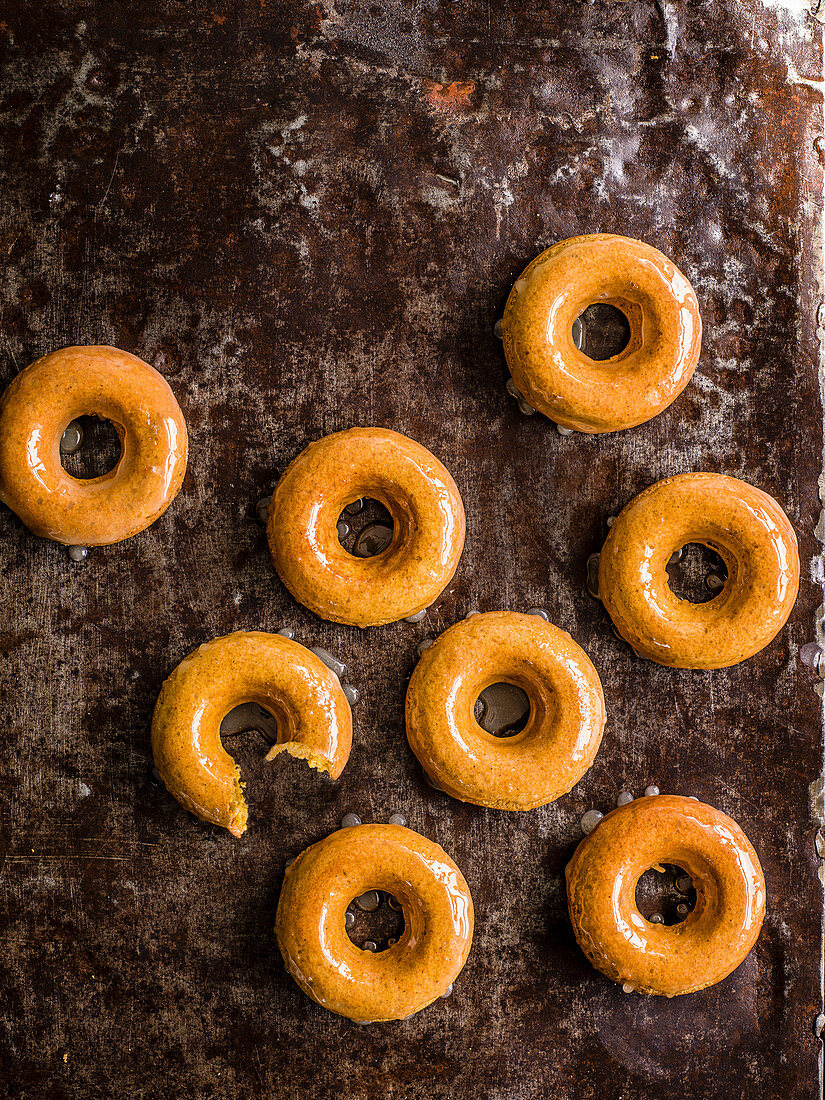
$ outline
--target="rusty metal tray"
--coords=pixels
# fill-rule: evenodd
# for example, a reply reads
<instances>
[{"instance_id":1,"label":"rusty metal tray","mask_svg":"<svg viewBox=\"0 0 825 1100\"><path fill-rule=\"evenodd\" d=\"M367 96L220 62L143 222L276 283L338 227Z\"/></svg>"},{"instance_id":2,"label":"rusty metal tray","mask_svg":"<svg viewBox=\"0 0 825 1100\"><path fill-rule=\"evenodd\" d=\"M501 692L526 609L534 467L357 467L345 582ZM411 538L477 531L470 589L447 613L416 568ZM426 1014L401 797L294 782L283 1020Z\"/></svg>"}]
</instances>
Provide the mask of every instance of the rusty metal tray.
<instances>
[{"instance_id":1,"label":"rusty metal tray","mask_svg":"<svg viewBox=\"0 0 825 1100\"><path fill-rule=\"evenodd\" d=\"M821 26L800 0L510 3L384 0L145 0L141 3L7 0L0 15L0 253L2 257L2 383L43 352L71 343L110 342L147 358L168 376L189 420L192 460L181 497L148 532L75 563L3 511L0 797L0 1064L7 1094L22 1097L486 1097L818 1097L822 898L809 787L822 772L821 700L797 650L813 640L823 578L817 529L823 419L819 396L823 123ZM563 895L563 867L579 838L582 813L651 784L704 799L737 818L757 847L768 879L769 915L755 951L732 977L706 992L671 1001L628 995L593 971L573 942ZM606 519L653 480L695 468L730 472L777 495L798 529L803 566L801 593L789 626L769 649L740 667L706 674L672 671L635 659L584 589L586 560L602 543ZM505 368L492 325L520 268L551 241L596 229L644 238L674 258L698 289L706 332L698 374L677 403L648 425L619 435L561 437L545 418L523 416L504 390ZM460 805L427 787L403 737L403 697L418 643L476 607L524 609L541 605L588 650L604 681L610 721L597 763L569 797L528 815ZM425 622L358 631L317 621L287 596L270 564L254 505L297 451L317 436L362 422L394 427L431 447L456 477L468 509L468 546L454 582ZM472 887L478 913L474 949L452 996L403 1024L358 1027L310 1003L284 972L271 929L285 862L352 812L379 822L397 811L453 854ZM240 841L190 818L150 776L149 720L162 678L198 643L232 629L284 627L343 658L360 693L352 760L336 785L288 759L264 766L262 739L250 733L231 740L248 780L253 825Z\"/></svg>"}]
</instances>

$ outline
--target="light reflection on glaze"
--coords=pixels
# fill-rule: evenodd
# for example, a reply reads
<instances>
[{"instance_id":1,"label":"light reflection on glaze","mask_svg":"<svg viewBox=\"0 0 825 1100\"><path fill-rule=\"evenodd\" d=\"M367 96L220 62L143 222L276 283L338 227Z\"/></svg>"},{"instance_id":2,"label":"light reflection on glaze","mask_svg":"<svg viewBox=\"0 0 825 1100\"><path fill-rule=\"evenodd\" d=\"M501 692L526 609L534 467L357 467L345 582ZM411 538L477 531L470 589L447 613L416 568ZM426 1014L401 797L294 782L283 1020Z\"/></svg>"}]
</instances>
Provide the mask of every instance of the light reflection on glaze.
<instances>
[{"instance_id":1,"label":"light reflection on glaze","mask_svg":"<svg viewBox=\"0 0 825 1100\"><path fill-rule=\"evenodd\" d=\"M180 459L181 450L179 440L179 427L176 421L171 417L166 417L164 423L166 437L167 451L166 458L163 468L163 485L161 495L162 500L168 498L174 484Z\"/></svg>"},{"instance_id":2,"label":"light reflection on glaze","mask_svg":"<svg viewBox=\"0 0 825 1100\"><path fill-rule=\"evenodd\" d=\"M612 525L599 559L599 593L619 633L640 655L673 667L720 668L741 662L768 645L785 624L795 602L799 580L799 562L795 533L778 503L762 491L737 479L709 473L681 474L655 484L632 500ZM698 605L677 597L669 587L666 565L674 551L689 543L702 543L718 551L725 563L729 578L717 598Z\"/></svg>"},{"instance_id":3,"label":"light reflection on glaze","mask_svg":"<svg viewBox=\"0 0 825 1100\"><path fill-rule=\"evenodd\" d=\"M345 981L361 980L354 973L348 958L340 953L339 949L341 941L340 931L335 926L340 920L340 905L331 903L328 899L323 901L309 931L313 932L317 939L317 943L322 956L329 970ZM292 969L292 958L290 958L290 969Z\"/></svg>"},{"instance_id":4,"label":"light reflection on glaze","mask_svg":"<svg viewBox=\"0 0 825 1100\"><path fill-rule=\"evenodd\" d=\"M412 440L397 433L375 428L358 428L325 437L306 448L283 474L270 505L267 535L273 562L287 587L298 600L324 619L360 626L391 622L414 615L435 601L455 572L465 541L465 517L460 495L449 473L431 453ZM385 506L393 518L393 536L387 548L375 556L361 559L347 553L340 543L336 523L346 503L356 497L376 499Z\"/></svg>"},{"instance_id":5,"label":"light reflection on glaze","mask_svg":"<svg viewBox=\"0 0 825 1100\"><path fill-rule=\"evenodd\" d=\"M287 968L309 995L327 1008L358 1021L405 1019L440 997L453 982L465 963L472 939L473 913L470 893L458 869L438 845L399 825L360 825L334 833L305 851L286 873L276 920L276 934ZM406 927L397 943L375 954L355 947L346 933L345 912L352 899L370 889L385 889L399 900Z\"/></svg>"},{"instance_id":6,"label":"light reflection on glaze","mask_svg":"<svg viewBox=\"0 0 825 1100\"><path fill-rule=\"evenodd\" d=\"M545 804L571 789L591 764L600 743L605 717L603 695L598 675L583 650L565 633L537 616L506 612L477 614L454 625L424 651L411 679L406 702L407 739L429 778L447 793L466 802L506 809L526 809ZM499 738L483 730L473 716L476 699L491 683L509 682L526 692L532 708L524 729L513 737Z\"/></svg>"},{"instance_id":7,"label":"light reflection on glaze","mask_svg":"<svg viewBox=\"0 0 825 1100\"><path fill-rule=\"evenodd\" d=\"M352 738L352 720L349 704L336 677L317 656L298 643L279 634L237 632L202 645L179 665L163 685L152 720L152 742L155 764L168 790L187 808L205 820L228 828L235 835L241 835L246 827L247 808L241 791L237 767L220 742L220 724L227 713L243 702L257 702L276 717L277 741L267 755L268 761L283 750L306 759L312 767L322 769L337 779L349 758Z\"/></svg>"},{"instance_id":8,"label":"light reflection on glaze","mask_svg":"<svg viewBox=\"0 0 825 1100\"><path fill-rule=\"evenodd\" d=\"M613 980L632 982L640 991L673 996L698 990L721 980L741 963L758 937L765 910L765 883L756 853L735 821L709 806L680 796L656 795L628 803L606 815L596 830L579 845L567 868L568 904L577 940L594 965ZM636 906L635 893L639 877L652 866L675 863L689 874L697 893L697 905L682 923L671 927L646 921Z\"/></svg>"},{"instance_id":9,"label":"light reflection on glaze","mask_svg":"<svg viewBox=\"0 0 825 1100\"><path fill-rule=\"evenodd\" d=\"M634 913L632 909L626 910L623 901L626 890L625 876L621 872L616 876L613 886L610 901L610 910L618 933L632 949L643 950L646 946L644 937L640 936L638 931L632 927Z\"/></svg>"},{"instance_id":10,"label":"light reflection on glaze","mask_svg":"<svg viewBox=\"0 0 825 1100\"><path fill-rule=\"evenodd\" d=\"M182 413L166 380L151 366L130 354L108 346L68 347L45 356L22 371L7 389L0 407L0 496L34 533L70 545L96 546L118 542L146 528L164 512L179 491L187 463L187 433ZM82 415L96 415L113 421L122 439L122 454L115 469L99 478L79 479L72 477L61 465L60 441L68 423Z\"/></svg>"},{"instance_id":11,"label":"light reflection on glaze","mask_svg":"<svg viewBox=\"0 0 825 1100\"><path fill-rule=\"evenodd\" d=\"M597 234L563 241L546 250L529 265L508 299L502 322L505 357L515 384L530 404L567 429L593 433L621 430L647 421L668 406L689 382L698 360L702 330L697 301L688 280L664 255L644 243L623 237ZM628 317L632 337L624 350L604 362L592 360L573 344L571 332L574 321L588 306L599 302L614 305Z\"/></svg>"},{"instance_id":12,"label":"light reflection on glaze","mask_svg":"<svg viewBox=\"0 0 825 1100\"><path fill-rule=\"evenodd\" d=\"M47 491L52 491L47 479L47 468L41 456L42 444L42 429L34 426L26 443L26 452L28 467L31 473Z\"/></svg>"}]
</instances>

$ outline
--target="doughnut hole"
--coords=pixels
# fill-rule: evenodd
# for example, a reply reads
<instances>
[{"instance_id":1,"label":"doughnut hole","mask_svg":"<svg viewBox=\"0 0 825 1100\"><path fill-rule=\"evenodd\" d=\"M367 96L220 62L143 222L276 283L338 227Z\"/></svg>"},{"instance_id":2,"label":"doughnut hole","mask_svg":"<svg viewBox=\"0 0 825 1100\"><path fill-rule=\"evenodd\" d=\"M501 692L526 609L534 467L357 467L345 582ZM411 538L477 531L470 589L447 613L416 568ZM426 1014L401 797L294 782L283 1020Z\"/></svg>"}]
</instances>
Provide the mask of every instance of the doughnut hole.
<instances>
[{"instance_id":1,"label":"doughnut hole","mask_svg":"<svg viewBox=\"0 0 825 1100\"><path fill-rule=\"evenodd\" d=\"M354 557L363 558L374 557L384 552L391 544L394 528L394 523L391 513L380 501L370 498L351 501L342 511L337 522L339 541L344 549Z\"/></svg>"},{"instance_id":2,"label":"doughnut hole","mask_svg":"<svg viewBox=\"0 0 825 1100\"><path fill-rule=\"evenodd\" d=\"M88 480L102 477L116 469L122 454L121 439L117 429L112 421L92 415L84 415L73 420L66 428L61 439L60 453L61 463L66 472L78 480Z\"/></svg>"},{"instance_id":3,"label":"doughnut hole","mask_svg":"<svg viewBox=\"0 0 825 1100\"><path fill-rule=\"evenodd\" d=\"M474 709L474 715L477 722L486 732L501 738L513 737L526 727L532 709L529 698L519 686L505 682L496 682L483 690L476 701Z\"/></svg>"},{"instance_id":4,"label":"doughnut hole","mask_svg":"<svg viewBox=\"0 0 825 1100\"><path fill-rule=\"evenodd\" d=\"M575 345L590 359L596 361L605 361L620 355L629 345L631 338L631 324L625 313L614 305L606 303L594 303L586 308L573 323L571 334Z\"/></svg>"},{"instance_id":5,"label":"doughnut hole","mask_svg":"<svg viewBox=\"0 0 825 1100\"><path fill-rule=\"evenodd\" d=\"M381 890L369 890L351 901L346 912L346 932L352 943L361 949L380 952L386 950L399 940L404 932L405 924L401 905L393 895Z\"/></svg>"},{"instance_id":6,"label":"doughnut hole","mask_svg":"<svg viewBox=\"0 0 825 1100\"><path fill-rule=\"evenodd\" d=\"M255 735L254 740L263 740L269 747L277 742L277 723L273 714L257 702L246 702L235 707L223 718L220 728L220 734L222 741L246 735Z\"/></svg>"},{"instance_id":7,"label":"doughnut hole","mask_svg":"<svg viewBox=\"0 0 825 1100\"><path fill-rule=\"evenodd\" d=\"M676 550L669 560L666 568L670 590L679 598L694 603L702 603L710 601L720 594L728 577L728 571L723 559L714 549L702 544L690 543Z\"/></svg>"},{"instance_id":8,"label":"doughnut hole","mask_svg":"<svg viewBox=\"0 0 825 1100\"><path fill-rule=\"evenodd\" d=\"M265 760L268 750L277 743L277 720L271 712L256 702L250 701L237 705L225 715L220 726L220 736L223 747L240 770L241 781L245 784L244 795L251 815L269 819L277 815L284 799L290 801L295 798L305 780L301 773L305 762L294 760L287 752L278 758L280 762L276 768Z\"/></svg>"},{"instance_id":9,"label":"doughnut hole","mask_svg":"<svg viewBox=\"0 0 825 1100\"><path fill-rule=\"evenodd\" d=\"M651 923L669 926L680 923L692 912L696 904L696 892L691 878L683 869L675 865L665 863L649 869L638 880L635 894L637 907L642 916Z\"/></svg>"}]
</instances>

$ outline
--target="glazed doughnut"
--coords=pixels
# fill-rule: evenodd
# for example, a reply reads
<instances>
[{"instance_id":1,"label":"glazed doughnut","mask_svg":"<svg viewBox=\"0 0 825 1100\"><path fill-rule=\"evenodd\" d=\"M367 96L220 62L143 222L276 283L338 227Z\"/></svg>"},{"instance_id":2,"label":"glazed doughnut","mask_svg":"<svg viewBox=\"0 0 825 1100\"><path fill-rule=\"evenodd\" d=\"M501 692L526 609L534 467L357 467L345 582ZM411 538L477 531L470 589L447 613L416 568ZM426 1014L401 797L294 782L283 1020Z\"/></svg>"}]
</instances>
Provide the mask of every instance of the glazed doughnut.
<instances>
[{"instance_id":1,"label":"glazed doughnut","mask_svg":"<svg viewBox=\"0 0 825 1100\"><path fill-rule=\"evenodd\" d=\"M458 489L446 469L430 452L416 442L393 431L368 427L339 432L309 445L284 472L269 505L267 534L272 560L286 587L297 600L323 619L361 627L390 623L420 612L433 603L452 578L462 552L465 534L465 515ZM394 524L391 543L381 554L364 559L348 554L339 541L337 523L343 507L363 497L377 500L389 510Z\"/></svg>"},{"instance_id":2,"label":"glazed doughnut","mask_svg":"<svg viewBox=\"0 0 825 1100\"><path fill-rule=\"evenodd\" d=\"M323 1007L361 1023L403 1019L421 1010L447 992L464 965L471 946L473 930L473 905L469 889L459 869L439 845L400 825L363 825L342 829L306 849L287 869L278 906L275 931L286 967L301 989ZM345 918L348 905L367 890L385 890L399 901L406 926L397 943L376 954L355 946L346 932Z\"/></svg>"},{"instance_id":3,"label":"glazed doughnut","mask_svg":"<svg viewBox=\"0 0 825 1100\"><path fill-rule=\"evenodd\" d=\"M595 234L567 239L542 252L525 268L508 297L501 325L506 360L513 380L527 402L561 426L586 433L612 432L639 425L666 409L685 388L695 369L700 352L702 328L697 300L688 279L661 252L643 242L609 234ZM572 325L587 307L596 303L613 305L623 313L630 324L630 341L621 352L604 361L592 360L573 344Z\"/></svg>"},{"instance_id":4,"label":"glazed doughnut","mask_svg":"<svg viewBox=\"0 0 825 1100\"><path fill-rule=\"evenodd\" d=\"M612 980L632 985L636 991L671 997L692 992L721 981L743 962L759 935L765 911L765 883L758 857L741 828L725 814L693 799L675 796L642 797L609 813L579 845L566 869L568 904L576 938L592 964ZM692 878L697 897L695 908L682 922L671 926L649 922L638 910L635 894L638 880L649 868L660 869L663 863L676 864Z\"/></svg>"},{"instance_id":5,"label":"glazed doughnut","mask_svg":"<svg viewBox=\"0 0 825 1100\"><path fill-rule=\"evenodd\" d=\"M187 465L187 432L183 415L167 382L155 369L132 354L107 346L65 347L32 363L11 382L0 403L0 497L34 534L70 545L96 546L117 543L145 529L165 511L179 491ZM70 422L81 415L93 415L111 420L121 440L121 455L115 469L99 477L83 480L72 477L61 465L60 440Z\"/></svg>"},{"instance_id":6,"label":"glazed doughnut","mask_svg":"<svg viewBox=\"0 0 825 1100\"><path fill-rule=\"evenodd\" d=\"M734 478L711 473L687 473L658 482L633 499L614 522L599 558L599 593L619 634L643 657L671 667L703 669L725 668L747 659L769 644L786 622L794 604L799 585L799 563L796 536L781 506L763 491ZM724 561L729 576L718 597L697 605L677 597L669 587L666 566L673 552L690 543L700 543L716 551Z\"/></svg>"},{"instance_id":7,"label":"glazed doughnut","mask_svg":"<svg viewBox=\"0 0 825 1100\"><path fill-rule=\"evenodd\" d=\"M586 654L570 636L538 616L508 612L478 613L452 626L425 650L412 676L406 699L406 730L409 743L429 778L448 794L460 800L498 809L525 810L546 804L571 790L591 765L600 743L605 720L604 698L598 674ZM498 681L514 684L526 692L532 708L525 729L511 737L497 737L485 731L475 719L474 706L481 692Z\"/></svg>"},{"instance_id":8,"label":"glazed doughnut","mask_svg":"<svg viewBox=\"0 0 825 1100\"><path fill-rule=\"evenodd\" d=\"M239 769L220 743L220 722L234 707L246 702L255 702L270 711L277 723L277 741L265 758L270 761L283 750L338 779L348 759L352 740L351 709L336 677L316 655L298 643L280 635L257 632L235 632L202 645L181 662L162 686L152 720L152 745L155 764L168 790L185 808L203 820L222 826L238 837L246 830L248 809L243 795Z\"/></svg>"}]
</instances>

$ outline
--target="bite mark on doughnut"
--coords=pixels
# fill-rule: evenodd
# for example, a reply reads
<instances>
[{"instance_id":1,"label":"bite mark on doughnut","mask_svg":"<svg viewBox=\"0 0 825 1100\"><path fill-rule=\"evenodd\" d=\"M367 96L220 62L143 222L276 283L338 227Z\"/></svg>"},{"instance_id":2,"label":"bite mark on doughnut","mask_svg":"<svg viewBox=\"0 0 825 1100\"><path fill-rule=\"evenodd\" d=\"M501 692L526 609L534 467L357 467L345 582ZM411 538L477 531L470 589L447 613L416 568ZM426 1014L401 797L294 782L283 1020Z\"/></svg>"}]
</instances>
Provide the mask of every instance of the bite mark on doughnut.
<instances>
[{"instance_id":1,"label":"bite mark on doughnut","mask_svg":"<svg viewBox=\"0 0 825 1100\"><path fill-rule=\"evenodd\" d=\"M334 765L331 760L313 751L305 745L296 741L286 742L287 743L273 745L264 759L269 763L279 754L285 751L294 758L305 760L310 768L328 773L333 779L338 777L333 771Z\"/></svg>"},{"instance_id":2,"label":"bite mark on doughnut","mask_svg":"<svg viewBox=\"0 0 825 1100\"><path fill-rule=\"evenodd\" d=\"M247 830L248 814L248 807L243 794L243 789L245 785L242 781L240 775L240 769L236 764L233 782L233 791L229 806L230 814L229 821L226 827L232 836L239 837Z\"/></svg>"},{"instance_id":3,"label":"bite mark on doughnut","mask_svg":"<svg viewBox=\"0 0 825 1100\"><path fill-rule=\"evenodd\" d=\"M234 837L239 837L246 831L248 818L248 807L243 795L244 783L240 780L240 768L236 766L233 781L233 790L227 806L229 820L224 820L224 814L219 810L209 809L195 801L191 796L171 782L159 771L160 777L170 792L187 811L203 821L225 827Z\"/></svg>"},{"instance_id":4,"label":"bite mark on doughnut","mask_svg":"<svg viewBox=\"0 0 825 1100\"><path fill-rule=\"evenodd\" d=\"M230 805L231 813L229 824L227 826L228 831L235 837L241 837L247 828L248 812L248 807L243 797L242 790L242 784L236 779L235 784L236 788Z\"/></svg>"}]
</instances>

